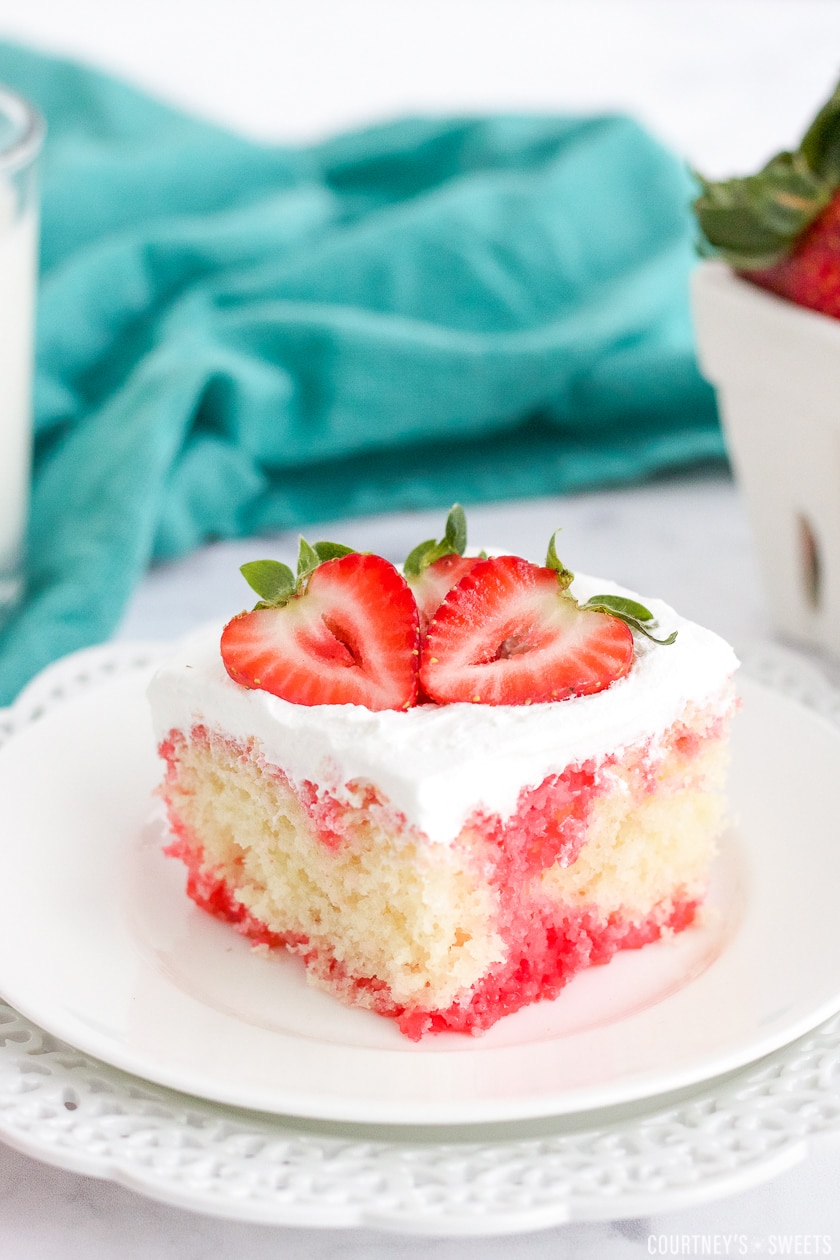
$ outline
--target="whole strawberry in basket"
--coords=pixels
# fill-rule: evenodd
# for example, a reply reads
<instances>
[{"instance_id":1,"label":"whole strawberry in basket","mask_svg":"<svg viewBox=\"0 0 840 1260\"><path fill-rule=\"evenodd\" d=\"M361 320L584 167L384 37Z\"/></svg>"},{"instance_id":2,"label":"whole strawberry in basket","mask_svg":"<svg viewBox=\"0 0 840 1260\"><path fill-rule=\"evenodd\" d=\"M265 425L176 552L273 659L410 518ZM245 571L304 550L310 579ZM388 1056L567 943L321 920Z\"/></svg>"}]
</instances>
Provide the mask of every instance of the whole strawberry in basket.
<instances>
[{"instance_id":1,"label":"whole strawberry in basket","mask_svg":"<svg viewBox=\"0 0 840 1260\"><path fill-rule=\"evenodd\" d=\"M698 176L703 191L693 205L703 236L701 252L721 258L746 279L798 304L840 318L840 85L809 126L797 150L779 152L755 175L713 182Z\"/></svg>"}]
</instances>

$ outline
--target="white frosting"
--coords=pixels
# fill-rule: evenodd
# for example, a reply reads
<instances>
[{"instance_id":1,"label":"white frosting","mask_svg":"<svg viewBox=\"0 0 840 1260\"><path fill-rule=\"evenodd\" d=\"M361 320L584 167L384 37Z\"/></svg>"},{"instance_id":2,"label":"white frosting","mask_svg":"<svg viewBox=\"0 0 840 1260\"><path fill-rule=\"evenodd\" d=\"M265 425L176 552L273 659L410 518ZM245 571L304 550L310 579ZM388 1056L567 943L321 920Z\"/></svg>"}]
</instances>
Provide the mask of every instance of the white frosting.
<instances>
[{"instance_id":1,"label":"white frosting","mask_svg":"<svg viewBox=\"0 0 840 1260\"><path fill-rule=\"evenodd\" d=\"M629 674L596 695L531 706L425 705L406 711L373 712L357 705L300 706L232 682L218 652L221 626L186 639L169 662L158 671L148 689L157 738L199 723L240 740L256 737L267 760L282 767L292 781L321 783L341 797L343 784L354 779L375 783L402 813L434 842L450 843L476 807L509 818L522 790L571 765L606 756L661 737L690 701L701 706L716 700L739 663L731 647L716 634L684 619L661 601L640 597L659 622L658 638L678 630L675 644L660 647L637 635L635 661ZM572 589L580 600L607 591L639 598L610 582L578 576Z\"/></svg>"}]
</instances>

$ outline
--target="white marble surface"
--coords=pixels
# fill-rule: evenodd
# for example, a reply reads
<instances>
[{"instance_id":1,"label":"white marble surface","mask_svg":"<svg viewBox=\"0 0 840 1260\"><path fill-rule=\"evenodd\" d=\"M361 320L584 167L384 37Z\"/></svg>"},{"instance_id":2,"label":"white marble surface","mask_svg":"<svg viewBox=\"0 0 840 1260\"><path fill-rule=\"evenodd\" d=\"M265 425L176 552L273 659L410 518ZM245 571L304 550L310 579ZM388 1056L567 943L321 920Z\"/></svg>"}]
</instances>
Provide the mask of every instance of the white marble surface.
<instances>
[{"instance_id":1,"label":"white marble surface","mask_svg":"<svg viewBox=\"0 0 840 1260\"><path fill-rule=\"evenodd\" d=\"M830 0L422 0L149 0L135 7L94 0L59 6L55 0L0 0L0 34L86 57L207 114L264 137L293 138L321 134L340 125L417 109L621 107L632 110L705 171L720 173L759 161L778 145L792 142L837 74L840 6ZM121 1188L46 1166L0 1145L0 1258L35 1260L206 1260L236 1256L324 1258L433 1257L437 1260L586 1257L625 1258L656 1254L773 1254L827 1254L840 1248L840 1150L791 1151L791 1166L774 1180L723 1201L642 1220L573 1226L497 1240L431 1240L346 1231L288 1230L224 1222L146 1201ZM613 492L474 509L470 515L473 539L500 542L538 559L553 528L563 525L563 554L571 565L658 595L737 642L771 636L748 530L737 491L725 477L712 473ZM150 573L128 609L120 633L125 638L171 638L201 620L240 608L246 598L237 566L267 552L288 559L295 539L283 536L268 541L222 544ZM437 519L406 514L397 518L323 524L323 533L400 559L412 543L436 530Z\"/></svg>"}]
</instances>

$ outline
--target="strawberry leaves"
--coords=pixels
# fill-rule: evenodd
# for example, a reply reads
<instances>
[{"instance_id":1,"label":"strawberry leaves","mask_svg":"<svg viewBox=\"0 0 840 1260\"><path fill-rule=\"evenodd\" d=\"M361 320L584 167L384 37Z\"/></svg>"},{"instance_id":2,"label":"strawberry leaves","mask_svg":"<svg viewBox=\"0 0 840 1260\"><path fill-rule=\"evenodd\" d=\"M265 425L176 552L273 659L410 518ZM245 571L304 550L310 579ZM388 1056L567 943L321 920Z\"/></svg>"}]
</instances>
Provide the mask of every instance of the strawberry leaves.
<instances>
[{"instance_id":1,"label":"strawberry leaves","mask_svg":"<svg viewBox=\"0 0 840 1260\"><path fill-rule=\"evenodd\" d=\"M721 257L737 270L748 271L770 267L789 252L796 240L830 203L836 184L814 173L802 152L783 152L775 156L756 175L719 181L709 181L694 173L702 190L693 207L704 237L699 244L701 255Z\"/></svg>"},{"instance_id":2,"label":"strawberry leaves","mask_svg":"<svg viewBox=\"0 0 840 1260\"><path fill-rule=\"evenodd\" d=\"M618 618L632 630L641 634L653 642L663 646L672 644L677 638L676 630L664 639L657 638L650 632L657 627L657 623L652 613L643 605L637 601L623 596L608 594L592 596L582 605L575 600L569 589L575 575L564 566L556 552L556 539L559 529L551 535L546 560L546 567L554 571L561 591L582 610L600 612Z\"/></svg>"},{"instance_id":3,"label":"strawberry leaves","mask_svg":"<svg viewBox=\"0 0 840 1260\"><path fill-rule=\"evenodd\" d=\"M670 645L677 639L677 631L674 631L664 639L657 638L650 632L657 627L657 623L652 613L644 606L636 601L617 595L605 594L594 596L579 606L582 610L604 612L622 621L632 630L640 633L653 642L659 645Z\"/></svg>"},{"instance_id":4,"label":"strawberry leaves","mask_svg":"<svg viewBox=\"0 0 840 1260\"><path fill-rule=\"evenodd\" d=\"M808 128L800 144L800 150L812 171L835 185L840 182L840 86L838 84L831 96L821 108Z\"/></svg>"},{"instance_id":5,"label":"strawberry leaves","mask_svg":"<svg viewBox=\"0 0 840 1260\"><path fill-rule=\"evenodd\" d=\"M549 542L545 566L555 571L560 589L565 592L569 587L574 579L574 573L566 568L558 557L556 549L556 537L560 530L554 530Z\"/></svg>"},{"instance_id":6,"label":"strawberry leaves","mask_svg":"<svg viewBox=\"0 0 840 1260\"><path fill-rule=\"evenodd\" d=\"M286 564L270 559L248 562L240 566L240 572L251 587L261 598L254 608L259 609L282 607L305 589L307 579L322 563L353 553L354 549L338 543L323 540L310 545L302 535L300 539L296 576Z\"/></svg>"},{"instance_id":7,"label":"strawberry leaves","mask_svg":"<svg viewBox=\"0 0 840 1260\"><path fill-rule=\"evenodd\" d=\"M811 123L797 150L778 152L757 173L743 177L710 182L694 172L701 191L693 206L703 237L698 246L704 256L718 256L738 271L749 272L771 268L791 253L797 242L833 200L840 184L840 89L839 85Z\"/></svg>"},{"instance_id":8,"label":"strawberry leaves","mask_svg":"<svg viewBox=\"0 0 840 1260\"><path fill-rule=\"evenodd\" d=\"M487 556L483 551L477 555L465 555L467 539L466 517L461 504L454 504L448 515L443 538L439 541L432 539L421 543L410 552L402 568L416 599L420 616L421 633L425 634L430 621L449 590L460 582L473 567Z\"/></svg>"},{"instance_id":9,"label":"strawberry leaves","mask_svg":"<svg viewBox=\"0 0 840 1260\"><path fill-rule=\"evenodd\" d=\"M322 563L353 553L353 549L342 544L328 541L320 541L311 546L302 535L299 542L299 551L297 567L298 580L302 581Z\"/></svg>"},{"instance_id":10,"label":"strawberry leaves","mask_svg":"<svg viewBox=\"0 0 840 1260\"><path fill-rule=\"evenodd\" d=\"M444 535L441 540L430 539L417 545L407 556L403 566L403 570L407 578L417 577L427 568L436 561L447 555L463 556L466 548L467 538L466 516L463 507L456 503L449 511L446 522Z\"/></svg>"},{"instance_id":11,"label":"strawberry leaves","mask_svg":"<svg viewBox=\"0 0 840 1260\"><path fill-rule=\"evenodd\" d=\"M260 603L255 607L266 607L281 606L294 596L296 585L296 579L290 568L277 560L257 560L241 565L240 571L250 586L261 598Z\"/></svg>"}]
</instances>

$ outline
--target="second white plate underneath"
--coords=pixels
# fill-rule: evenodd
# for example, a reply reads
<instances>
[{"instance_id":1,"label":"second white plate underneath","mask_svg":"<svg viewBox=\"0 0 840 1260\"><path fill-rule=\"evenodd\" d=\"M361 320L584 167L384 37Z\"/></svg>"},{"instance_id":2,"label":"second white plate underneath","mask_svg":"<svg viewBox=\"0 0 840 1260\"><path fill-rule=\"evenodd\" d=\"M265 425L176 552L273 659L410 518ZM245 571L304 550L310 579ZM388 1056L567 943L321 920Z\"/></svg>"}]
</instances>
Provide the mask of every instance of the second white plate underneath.
<instances>
[{"instance_id":1,"label":"second white plate underneath","mask_svg":"<svg viewBox=\"0 0 840 1260\"><path fill-rule=\"evenodd\" d=\"M149 821L151 795L159 774L144 696L146 671L133 670L63 703L12 738L0 752L0 797L7 840L0 891L0 993L24 1014L53 1034L117 1067L201 1097L270 1112L318 1118L400 1124L455 1124L570 1113L650 1096L725 1072L783 1045L840 1009L840 918L835 911L840 869L833 784L840 749L840 733L821 718L756 682L743 680L745 704L735 733L732 788L737 827L725 841L704 923L673 939L618 957L608 966L580 975L555 1002L539 1004L502 1021L478 1040L450 1034L411 1044L386 1019L347 1009L305 984L301 963L288 956L261 957L231 930L198 911L185 897L183 867L162 855L162 823Z\"/></svg>"}]
</instances>

